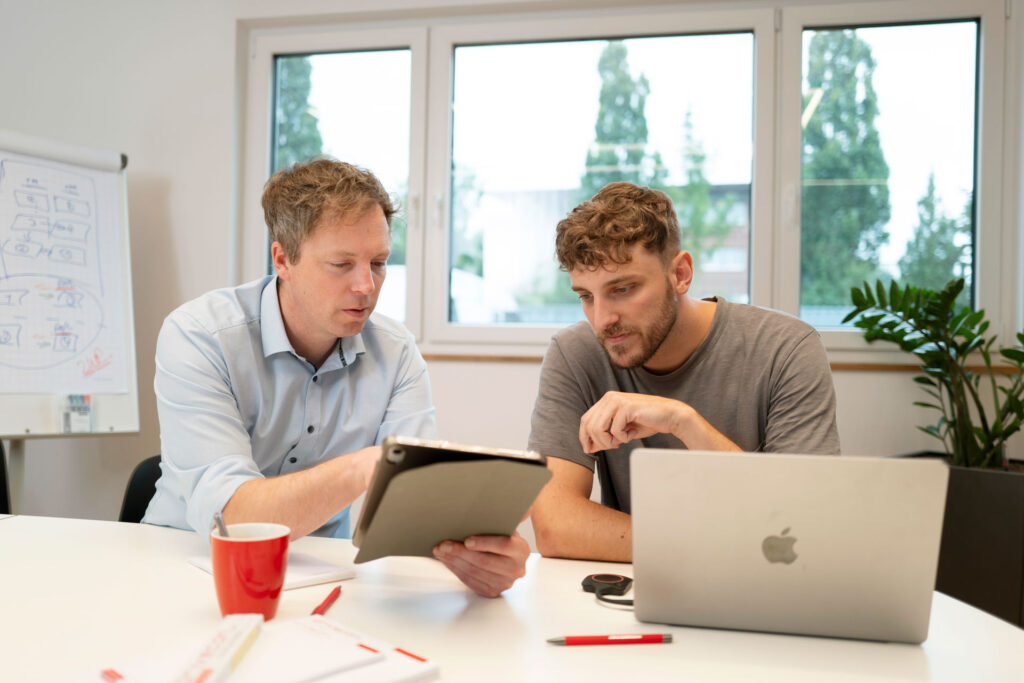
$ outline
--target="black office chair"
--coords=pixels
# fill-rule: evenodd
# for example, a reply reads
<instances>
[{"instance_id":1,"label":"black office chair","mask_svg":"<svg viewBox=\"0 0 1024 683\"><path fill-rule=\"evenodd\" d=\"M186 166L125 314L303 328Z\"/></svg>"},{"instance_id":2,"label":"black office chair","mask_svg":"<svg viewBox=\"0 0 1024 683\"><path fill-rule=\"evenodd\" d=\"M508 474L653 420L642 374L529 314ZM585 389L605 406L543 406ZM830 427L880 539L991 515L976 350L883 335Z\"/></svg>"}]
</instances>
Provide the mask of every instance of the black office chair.
<instances>
[{"instance_id":1,"label":"black office chair","mask_svg":"<svg viewBox=\"0 0 1024 683\"><path fill-rule=\"evenodd\" d=\"M7 478L6 457L2 440L0 440L0 514L10 514L11 510L10 497Z\"/></svg>"},{"instance_id":2,"label":"black office chair","mask_svg":"<svg viewBox=\"0 0 1024 683\"><path fill-rule=\"evenodd\" d=\"M155 485L161 474L160 465L161 455L157 455L146 458L135 467L129 479L126 489L118 521L124 522L139 523L142 519L149 503L155 493Z\"/></svg>"}]
</instances>

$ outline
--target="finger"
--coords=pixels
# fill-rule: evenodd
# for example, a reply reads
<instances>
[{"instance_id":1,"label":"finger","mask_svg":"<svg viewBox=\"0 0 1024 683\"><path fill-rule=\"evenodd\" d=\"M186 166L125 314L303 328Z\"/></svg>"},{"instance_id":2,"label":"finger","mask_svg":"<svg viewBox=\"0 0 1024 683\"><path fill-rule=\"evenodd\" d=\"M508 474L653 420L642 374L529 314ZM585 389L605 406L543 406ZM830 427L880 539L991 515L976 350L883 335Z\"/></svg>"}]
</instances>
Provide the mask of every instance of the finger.
<instances>
[{"instance_id":1,"label":"finger","mask_svg":"<svg viewBox=\"0 0 1024 683\"><path fill-rule=\"evenodd\" d=\"M524 571L525 563L530 553L529 544L516 530L511 536L489 535L481 535L468 537L464 543L467 549L481 553L488 553L508 557L516 563L520 577Z\"/></svg>"},{"instance_id":2,"label":"finger","mask_svg":"<svg viewBox=\"0 0 1024 683\"><path fill-rule=\"evenodd\" d=\"M589 435L589 432L587 426L587 414L585 413L581 419L579 429L578 435L581 446L586 453L593 452L593 442Z\"/></svg>"},{"instance_id":3,"label":"finger","mask_svg":"<svg viewBox=\"0 0 1024 683\"><path fill-rule=\"evenodd\" d=\"M495 597L512 585L517 577L512 568L513 563L506 557L485 553L478 553L468 550L461 544L448 541L441 544L435 549L435 556L465 584L479 594L489 597Z\"/></svg>"},{"instance_id":4,"label":"finger","mask_svg":"<svg viewBox=\"0 0 1024 683\"><path fill-rule=\"evenodd\" d=\"M581 420L580 437L580 441L584 451L589 453L601 450L607 447L607 440L608 434L603 430L608 423L600 424L592 417L583 423Z\"/></svg>"},{"instance_id":5,"label":"finger","mask_svg":"<svg viewBox=\"0 0 1024 683\"><path fill-rule=\"evenodd\" d=\"M616 439L619 443L623 443L627 442L631 439L629 431L632 423L629 419L629 413L625 408L621 408L613 416L608 429L609 434Z\"/></svg>"},{"instance_id":6,"label":"finger","mask_svg":"<svg viewBox=\"0 0 1024 683\"><path fill-rule=\"evenodd\" d=\"M452 556L442 556L437 558L450 571L465 585L476 593L486 597L497 597L503 589L502 585L489 582L490 576L485 574L482 575L475 571L471 570Z\"/></svg>"},{"instance_id":7,"label":"finger","mask_svg":"<svg viewBox=\"0 0 1024 683\"><path fill-rule=\"evenodd\" d=\"M442 560L445 565L460 581L476 594L489 598L495 598L500 596L507 586L503 586L499 584L493 584L485 579L490 577L482 578L473 573L464 571L460 568Z\"/></svg>"},{"instance_id":8,"label":"finger","mask_svg":"<svg viewBox=\"0 0 1024 683\"><path fill-rule=\"evenodd\" d=\"M608 448L610 444L610 436L607 431L611 418L603 405L596 404L584 416L581 422L581 432L589 439L591 448L590 452Z\"/></svg>"}]
</instances>

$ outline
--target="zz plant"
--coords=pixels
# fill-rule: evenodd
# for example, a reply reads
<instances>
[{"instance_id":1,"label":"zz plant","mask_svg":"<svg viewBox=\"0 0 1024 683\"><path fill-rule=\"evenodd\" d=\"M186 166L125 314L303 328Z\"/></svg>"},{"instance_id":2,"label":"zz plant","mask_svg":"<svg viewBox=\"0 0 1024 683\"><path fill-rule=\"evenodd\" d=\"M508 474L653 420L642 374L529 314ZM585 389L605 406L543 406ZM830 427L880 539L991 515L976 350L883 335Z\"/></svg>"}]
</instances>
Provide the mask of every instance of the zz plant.
<instances>
[{"instance_id":1,"label":"zz plant","mask_svg":"<svg viewBox=\"0 0 1024 683\"><path fill-rule=\"evenodd\" d=\"M984 336L989 327L984 310L973 311L966 305L957 310L956 301L964 286L964 279L953 279L940 292L908 286L901 288L893 281L888 288L880 281L851 289L851 299L855 308L844 318L843 323L853 320L868 342L879 340L895 343L900 349L917 357L923 374L913 378L932 399L913 404L936 410L941 415L936 423L918 428L942 441L953 465L969 467L1005 466L1005 444L1008 438L1020 429L1024 413L1024 332L1016 333L1016 346L996 349L998 366L992 365L996 336ZM983 395L991 392L991 404L987 407Z\"/></svg>"}]
</instances>

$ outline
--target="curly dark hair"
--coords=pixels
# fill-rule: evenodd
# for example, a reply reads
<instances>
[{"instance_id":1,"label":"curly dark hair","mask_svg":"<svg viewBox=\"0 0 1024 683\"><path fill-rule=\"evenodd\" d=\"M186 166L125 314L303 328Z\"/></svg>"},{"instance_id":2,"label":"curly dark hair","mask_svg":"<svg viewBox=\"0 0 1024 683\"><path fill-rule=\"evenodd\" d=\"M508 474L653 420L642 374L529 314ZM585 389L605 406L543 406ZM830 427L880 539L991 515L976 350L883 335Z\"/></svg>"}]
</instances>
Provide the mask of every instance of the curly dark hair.
<instances>
[{"instance_id":1,"label":"curly dark hair","mask_svg":"<svg viewBox=\"0 0 1024 683\"><path fill-rule=\"evenodd\" d=\"M556 230L556 254L562 270L569 271L579 267L596 268L610 263L623 264L629 262L632 245L639 243L668 263L680 250L680 229L678 219L670 198L664 192L626 182L615 182L607 185L591 198L573 209L567 217L558 223Z\"/></svg>"}]
</instances>

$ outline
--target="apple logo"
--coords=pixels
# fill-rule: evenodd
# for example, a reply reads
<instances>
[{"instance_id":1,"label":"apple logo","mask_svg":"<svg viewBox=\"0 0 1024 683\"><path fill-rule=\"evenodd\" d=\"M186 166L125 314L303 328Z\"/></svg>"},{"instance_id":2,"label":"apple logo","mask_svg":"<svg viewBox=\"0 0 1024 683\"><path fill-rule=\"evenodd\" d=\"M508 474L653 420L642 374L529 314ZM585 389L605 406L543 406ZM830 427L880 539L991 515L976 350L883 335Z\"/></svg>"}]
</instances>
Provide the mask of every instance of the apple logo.
<instances>
[{"instance_id":1,"label":"apple logo","mask_svg":"<svg viewBox=\"0 0 1024 683\"><path fill-rule=\"evenodd\" d=\"M762 551L766 559L771 563L780 563L790 564L794 562L798 556L795 552L793 547L798 539L787 535L790 530L789 526L782 531L780 536L774 536L772 535L765 537L762 543Z\"/></svg>"}]
</instances>

